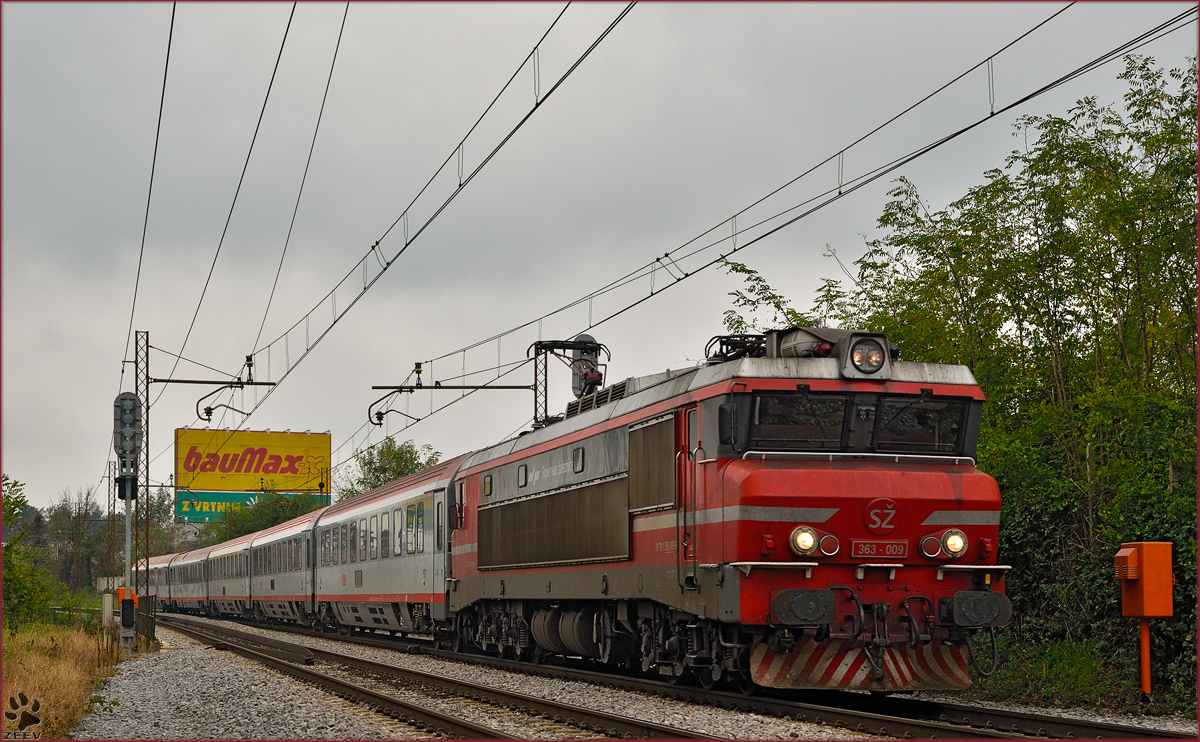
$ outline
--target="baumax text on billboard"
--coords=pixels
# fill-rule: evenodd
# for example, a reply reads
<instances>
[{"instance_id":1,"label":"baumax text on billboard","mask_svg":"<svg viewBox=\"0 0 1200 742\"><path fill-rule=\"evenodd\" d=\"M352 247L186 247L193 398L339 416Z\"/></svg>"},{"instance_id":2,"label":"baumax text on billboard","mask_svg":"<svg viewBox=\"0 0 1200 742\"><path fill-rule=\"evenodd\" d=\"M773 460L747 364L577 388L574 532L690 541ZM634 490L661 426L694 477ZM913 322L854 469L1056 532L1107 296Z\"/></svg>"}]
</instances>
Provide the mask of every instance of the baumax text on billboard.
<instances>
[{"instance_id":1,"label":"baumax text on billboard","mask_svg":"<svg viewBox=\"0 0 1200 742\"><path fill-rule=\"evenodd\" d=\"M175 440L175 483L178 488L211 491L232 491L327 492L329 488L329 473L331 458L331 436L326 433L300 433L187 429L177 429Z\"/></svg>"}]
</instances>

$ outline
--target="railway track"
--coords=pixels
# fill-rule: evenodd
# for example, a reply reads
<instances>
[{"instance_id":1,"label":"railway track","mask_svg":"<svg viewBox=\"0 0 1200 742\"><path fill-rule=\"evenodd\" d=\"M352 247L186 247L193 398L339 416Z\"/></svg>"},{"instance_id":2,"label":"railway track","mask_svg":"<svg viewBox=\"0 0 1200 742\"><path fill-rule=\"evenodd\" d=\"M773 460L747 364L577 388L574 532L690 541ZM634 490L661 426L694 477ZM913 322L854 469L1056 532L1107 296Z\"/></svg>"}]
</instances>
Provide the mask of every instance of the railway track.
<instances>
[{"instance_id":1,"label":"railway track","mask_svg":"<svg viewBox=\"0 0 1200 742\"><path fill-rule=\"evenodd\" d=\"M513 734L442 713L428 706L429 699L449 700L457 707L477 707L488 716L504 715L520 717L520 726L535 738L681 738L716 739L709 735L648 722L419 671L411 670L325 650L285 642L218 625L174 616L159 618L163 625L210 644L222 645L238 653L352 699L439 736L471 738L514 738ZM310 669L308 664L319 664L320 670Z\"/></svg>"},{"instance_id":2,"label":"railway track","mask_svg":"<svg viewBox=\"0 0 1200 742\"><path fill-rule=\"evenodd\" d=\"M426 641L357 634L346 635L318 633L298 626L282 625L270 627L274 630L432 656L453 661L470 662L509 671L578 681L655 694L678 700L759 713L777 717L827 724L864 733L901 737L952 738L985 737L1087 739L1177 738L1195 739L1195 735L1189 733L942 702L837 691L773 692L765 688L760 695L750 696L594 671L585 668L563 665L535 665L479 655L464 655L435 649Z\"/></svg>"}]
</instances>

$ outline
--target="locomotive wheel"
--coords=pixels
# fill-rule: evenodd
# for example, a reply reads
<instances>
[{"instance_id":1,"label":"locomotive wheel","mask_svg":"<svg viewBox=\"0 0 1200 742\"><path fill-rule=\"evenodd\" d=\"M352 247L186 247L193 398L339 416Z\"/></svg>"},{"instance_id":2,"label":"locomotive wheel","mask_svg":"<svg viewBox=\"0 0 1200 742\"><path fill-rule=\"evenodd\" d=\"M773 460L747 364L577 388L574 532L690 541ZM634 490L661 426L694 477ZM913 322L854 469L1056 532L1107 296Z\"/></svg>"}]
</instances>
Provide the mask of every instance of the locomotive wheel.
<instances>
[{"instance_id":1,"label":"locomotive wheel","mask_svg":"<svg viewBox=\"0 0 1200 742\"><path fill-rule=\"evenodd\" d=\"M737 689L742 695L749 696L755 695L758 691L758 687L748 673L744 671L736 673L735 682Z\"/></svg>"},{"instance_id":2,"label":"locomotive wheel","mask_svg":"<svg viewBox=\"0 0 1200 742\"><path fill-rule=\"evenodd\" d=\"M667 675L667 680L673 685L683 685L691 673L691 669L681 663L676 663L672 665L672 673Z\"/></svg>"},{"instance_id":3,"label":"locomotive wheel","mask_svg":"<svg viewBox=\"0 0 1200 742\"><path fill-rule=\"evenodd\" d=\"M712 668L708 667L701 667L696 670L696 675L701 687L707 690L711 690L716 686L718 679L714 677Z\"/></svg>"}]
</instances>

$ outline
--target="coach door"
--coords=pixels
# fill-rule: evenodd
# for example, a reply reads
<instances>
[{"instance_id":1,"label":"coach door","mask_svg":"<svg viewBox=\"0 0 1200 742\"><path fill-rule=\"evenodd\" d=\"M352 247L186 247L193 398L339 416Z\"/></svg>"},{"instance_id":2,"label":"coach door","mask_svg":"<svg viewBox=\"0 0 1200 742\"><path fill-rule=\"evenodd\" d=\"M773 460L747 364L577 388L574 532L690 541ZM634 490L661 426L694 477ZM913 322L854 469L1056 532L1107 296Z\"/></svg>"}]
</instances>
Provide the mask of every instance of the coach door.
<instances>
[{"instance_id":1,"label":"coach door","mask_svg":"<svg viewBox=\"0 0 1200 742\"><path fill-rule=\"evenodd\" d=\"M699 473L698 462L705 457L700 440L700 410L696 405L684 409L679 419L678 431L680 444L676 457L679 468L677 479L680 489L679 508L677 512L677 574L679 585L685 589L696 589L696 536L697 481Z\"/></svg>"},{"instance_id":2,"label":"coach door","mask_svg":"<svg viewBox=\"0 0 1200 742\"><path fill-rule=\"evenodd\" d=\"M430 592L434 594L432 605L433 618L438 619L446 618L446 601L438 602L438 595L445 597L447 572L449 567L449 535L451 525L448 521L447 489L437 489L429 492L432 512L426 516L430 519L428 548L431 556L430 573Z\"/></svg>"}]
</instances>

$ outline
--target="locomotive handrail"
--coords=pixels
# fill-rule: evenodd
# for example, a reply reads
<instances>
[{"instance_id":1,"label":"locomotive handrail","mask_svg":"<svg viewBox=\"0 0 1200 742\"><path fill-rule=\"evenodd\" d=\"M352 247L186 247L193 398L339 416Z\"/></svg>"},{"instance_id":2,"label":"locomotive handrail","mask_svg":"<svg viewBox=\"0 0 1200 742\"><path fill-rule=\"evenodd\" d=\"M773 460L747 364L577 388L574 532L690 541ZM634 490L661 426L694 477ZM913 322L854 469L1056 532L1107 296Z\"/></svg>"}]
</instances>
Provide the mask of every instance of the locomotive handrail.
<instances>
[{"instance_id":1,"label":"locomotive handrail","mask_svg":"<svg viewBox=\"0 0 1200 742\"><path fill-rule=\"evenodd\" d=\"M821 565L815 562L766 562L755 561L751 562L734 562L729 565L743 572L744 576L748 576L754 567L765 568L803 568L806 572L806 578L811 577L811 570ZM721 565L706 565L699 565L703 568L715 568Z\"/></svg>"},{"instance_id":2,"label":"locomotive handrail","mask_svg":"<svg viewBox=\"0 0 1200 742\"><path fill-rule=\"evenodd\" d=\"M896 463L913 462L939 463L957 465L976 465L975 459L968 457L959 457L927 455L923 454L904 454L857 452L812 452L790 451L748 451L741 456L742 461L754 459L766 460L770 457L808 459L833 461L839 459L865 458L892 461Z\"/></svg>"},{"instance_id":3,"label":"locomotive handrail","mask_svg":"<svg viewBox=\"0 0 1200 742\"><path fill-rule=\"evenodd\" d=\"M1012 570L1012 565L983 565L961 564L946 564L937 566L937 580L942 580L944 571L977 571L981 570L1002 572Z\"/></svg>"}]
</instances>

